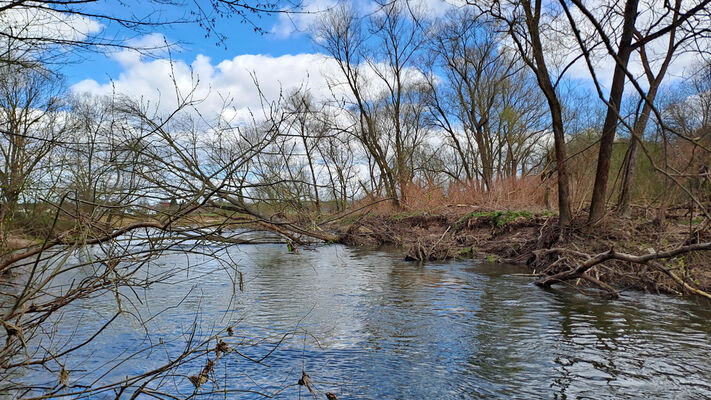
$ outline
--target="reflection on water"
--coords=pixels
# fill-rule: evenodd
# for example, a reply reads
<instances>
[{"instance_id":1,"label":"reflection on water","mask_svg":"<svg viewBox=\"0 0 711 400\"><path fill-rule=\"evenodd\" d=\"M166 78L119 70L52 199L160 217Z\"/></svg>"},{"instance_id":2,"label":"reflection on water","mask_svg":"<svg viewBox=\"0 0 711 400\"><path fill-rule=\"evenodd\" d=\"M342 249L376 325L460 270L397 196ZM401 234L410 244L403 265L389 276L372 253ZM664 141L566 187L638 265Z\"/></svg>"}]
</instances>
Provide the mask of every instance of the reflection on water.
<instances>
[{"instance_id":1,"label":"reflection on water","mask_svg":"<svg viewBox=\"0 0 711 400\"><path fill-rule=\"evenodd\" d=\"M236 333L228 341L249 357L262 358L288 333L293 333L260 365L238 357L222 359L215 370L214 389L252 390L290 399L298 397L297 381L303 368L311 375L317 390L334 392L343 399L523 398L575 399L580 398L711 398L711 313L694 303L667 297L631 293L616 301L593 298L568 290L544 291L532 285L517 267L462 261L422 265L400 261L399 255L329 245L299 255L289 254L282 245L232 247L229 255L239 266L243 282L234 270L198 256L170 255L149 267L159 272L177 265L191 267L171 278L171 283L154 286L150 290L126 294L124 302L131 302L131 312L121 316L90 346L64 360L75 384L101 384L153 368L182 351L194 325L202 338L234 323ZM62 335L78 337L105 322L116 310L115 298L108 295L65 312L51 342L57 347ZM164 387L180 397L193 393L187 379L175 379L175 385ZM198 373L205 360L200 357L180 370L186 375ZM240 392L227 397L260 398L257 394ZM130 359L116 367L106 362L118 357ZM129 358L133 353L158 342L160 346ZM38 371L32 380L57 380Z\"/></svg>"}]
</instances>

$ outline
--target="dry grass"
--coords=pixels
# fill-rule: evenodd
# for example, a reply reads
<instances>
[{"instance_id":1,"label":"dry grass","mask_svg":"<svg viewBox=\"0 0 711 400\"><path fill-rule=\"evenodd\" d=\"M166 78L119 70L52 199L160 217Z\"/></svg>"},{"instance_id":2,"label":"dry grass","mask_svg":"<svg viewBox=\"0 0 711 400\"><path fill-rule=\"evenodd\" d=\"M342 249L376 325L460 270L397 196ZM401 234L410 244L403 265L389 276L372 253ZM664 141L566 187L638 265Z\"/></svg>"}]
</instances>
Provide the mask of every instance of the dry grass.
<instances>
[{"instance_id":1,"label":"dry grass","mask_svg":"<svg viewBox=\"0 0 711 400\"><path fill-rule=\"evenodd\" d=\"M543 180L537 175L498 179L492 186L492 190L487 190L475 184L451 183L445 187L432 182L418 182L409 184L403 191L402 208L412 212L437 212L443 209L454 206L467 206L498 210L518 210L541 211L551 208L554 212L557 203L556 184L554 180ZM351 210L366 207L369 212L380 215L393 214L393 202L386 200L383 196L369 195L351 205Z\"/></svg>"},{"instance_id":2,"label":"dry grass","mask_svg":"<svg viewBox=\"0 0 711 400\"><path fill-rule=\"evenodd\" d=\"M479 206L485 208L501 210L512 210L512 209L537 211L546 209L546 197L550 206L554 207L556 203L555 196L555 183L548 180L542 180L539 175L500 179L494 182L490 191L472 185L454 184L449 188L447 197L451 204L462 204Z\"/></svg>"},{"instance_id":3,"label":"dry grass","mask_svg":"<svg viewBox=\"0 0 711 400\"><path fill-rule=\"evenodd\" d=\"M8 250L12 250L25 248L36 244L36 241L31 240L21 236L17 236L9 234L5 241L5 245Z\"/></svg>"}]
</instances>

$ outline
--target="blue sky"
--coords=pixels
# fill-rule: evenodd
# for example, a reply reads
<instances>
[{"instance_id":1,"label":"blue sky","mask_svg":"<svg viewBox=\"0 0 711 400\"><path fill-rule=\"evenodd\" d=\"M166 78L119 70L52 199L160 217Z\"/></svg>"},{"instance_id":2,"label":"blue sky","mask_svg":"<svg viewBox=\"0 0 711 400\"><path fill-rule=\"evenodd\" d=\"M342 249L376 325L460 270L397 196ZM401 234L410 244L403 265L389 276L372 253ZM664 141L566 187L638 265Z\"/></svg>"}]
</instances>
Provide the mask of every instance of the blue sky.
<instances>
[{"instance_id":1,"label":"blue sky","mask_svg":"<svg viewBox=\"0 0 711 400\"><path fill-rule=\"evenodd\" d=\"M263 29L263 34L255 32L253 26L237 17L218 18L216 30L227 38L219 45L215 36L205 37L206 31L195 24L171 25L140 33L119 31L118 35L129 43L140 42L162 44L164 34L168 41L179 43L171 52L174 68L173 72L180 84L181 91L188 92L194 87L198 87L198 93L206 99L201 106L205 112L220 109L227 97L232 116L249 119L250 112L261 107L260 98L253 81L256 77L266 98L271 101L277 98L280 94L299 87L308 86L316 99L329 98L332 94L328 87L329 79L340 75L332 60L318 54L319 50L307 34L293 31L295 27L303 31L318 15L298 14L287 17L283 14L254 16L251 20ZM170 68L164 53L157 58L141 57L129 51L115 51L107 54L83 52L81 60L62 69L73 92L86 92L98 95L111 94L113 90L162 104L167 112L171 104L165 102L166 95L174 92ZM588 90L596 98L586 64L581 60L566 72L566 79L574 86ZM447 3L456 0L406 0L420 3L429 18L443 15L452 6ZM693 54L687 53L678 58L670 69L668 81L680 76L685 68L698 62ZM596 62L596 73L604 85L611 79L614 62L603 54ZM337 0L301 0L307 10L322 10L334 5ZM351 2L354 7L365 13L373 10L372 0L341 0ZM166 19L179 17L187 12L183 9L166 6L173 15L163 14ZM563 49L556 57L563 60L574 57L575 51ZM107 24L99 34L111 36L113 27ZM632 69L641 75L641 68L633 57ZM665 48L665 37L655 41L655 46ZM147 14L150 10L128 10L138 15ZM110 7L111 2L99 2L97 7Z\"/></svg>"},{"instance_id":2,"label":"blue sky","mask_svg":"<svg viewBox=\"0 0 711 400\"><path fill-rule=\"evenodd\" d=\"M170 49L171 64L166 52L156 52L154 57L145 57L133 51L118 49L104 53L78 52L75 62L62 68L68 86L76 94L109 95L115 92L158 104L161 112L170 113L176 105L174 77L180 93L195 93L195 98L200 99L199 111L209 118L220 117L244 122L261 118L258 114L262 109L262 100L273 101L289 91L308 86L318 100L332 96L325 76L335 76L336 72L333 62L319 54L319 50L308 35L295 29L305 29L316 17L311 14L298 14L287 17L283 14L262 15L250 19L262 28L263 33L256 32L252 24L243 22L239 17L218 18L216 30L226 38L220 43L215 35L206 36L206 30L195 24L184 24L164 26L138 33L124 30L117 30L125 44L146 47L162 46L165 40L177 44ZM104 24L101 31L94 29L94 34L108 36L117 35L110 24ZM332 0L307 0L313 6L323 10ZM258 82L263 99L255 84L255 78ZM179 18L182 10L174 10ZM169 14L166 19L177 17Z\"/></svg>"},{"instance_id":3,"label":"blue sky","mask_svg":"<svg viewBox=\"0 0 711 400\"><path fill-rule=\"evenodd\" d=\"M243 21L238 17L229 17L217 20L217 31L226 37L221 44L214 34L206 38L207 30L195 24L179 24L150 29L155 33L163 34L168 41L178 43L171 50L173 58L188 61L195 60L198 55L204 55L217 62L244 54L261 54L275 56L290 54L309 53L317 51L307 34L295 32L287 36L273 31L277 27L282 29L294 27L288 19L278 14L264 15L254 16L249 20L263 29L263 33L255 32L252 24ZM106 53L79 50L74 62L62 69L67 79L67 83L71 85L88 78L101 82L107 82L111 79L116 79L124 70L120 63L117 63L114 57L117 50L110 50ZM141 33L120 30L117 34L126 44L140 39ZM112 27L104 27L102 35L107 33Z\"/></svg>"}]
</instances>

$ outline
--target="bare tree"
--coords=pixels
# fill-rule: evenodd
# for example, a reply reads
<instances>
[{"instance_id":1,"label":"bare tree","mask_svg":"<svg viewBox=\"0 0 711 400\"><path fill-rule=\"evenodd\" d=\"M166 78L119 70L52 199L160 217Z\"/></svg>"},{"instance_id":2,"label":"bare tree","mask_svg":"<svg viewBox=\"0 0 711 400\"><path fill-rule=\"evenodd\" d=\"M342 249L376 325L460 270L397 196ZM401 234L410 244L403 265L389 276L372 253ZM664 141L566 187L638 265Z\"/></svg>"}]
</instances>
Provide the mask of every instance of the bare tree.
<instances>
[{"instance_id":1,"label":"bare tree","mask_svg":"<svg viewBox=\"0 0 711 400\"><path fill-rule=\"evenodd\" d=\"M484 188L491 189L496 177L514 177L525 170L527 159L546 127L543 121L541 97L531 87L531 81L524 66L515 61L513 54L499 47L501 36L492 32L486 24L479 21L468 12L451 14L449 22L439 28L433 38L433 58L437 64L429 74L430 95L428 100L432 120L438 128L446 132L463 168L467 183L481 178ZM446 79L442 82L435 77L435 70L444 70Z\"/></svg>"},{"instance_id":2,"label":"bare tree","mask_svg":"<svg viewBox=\"0 0 711 400\"><path fill-rule=\"evenodd\" d=\"M156 369L108 382L102 380L74 386L71 377L76 366L70 365L71 355L85 347L111 325L128 318L140 324L146 323L131 300L130 293L170 279L179 271L189 273L190 263L165 269L148 266L166 254L197 254L229 267L235 282L240 279L234 261L225 253L229 245L277 242L303 243L316 236L320 240L334 240L329 234L288 221L275 221L258 208L262 199L258 188L276 184L259 180L249 165L281 134L276 123L285 121L286 113L279 103L268 107L251 132L224 120L216 122L199 118L194 109L198 101L190 94L177 94L181 100L177 109L165 114L142 102L118 96L106 99L80 98L67 110L65 120L71 131L55 142L51 150L59 167L46 171L59 176L52 179L56 184L53 191L42 193L51 221L43 236L33 244L14 252L4 252L0 257L0 273L14 278L2 282L0 293L0 320L6 333L4 343L0 348L0 363L6 373L0 376L0 391L6 393L31 394L48 398L77 395L158 393L172 379L176 387L188 384L197 390L208 382L220 357L233 351L223 327L204 337L196 335L198 327L193 326L181 354L171 354ZM116 300L115 311L94 331L57 339L51 334L56 316L76 303L103 295L112 295ZM57 385L36 388L31 381L19 379L34 368L43 368L57 375ZM199 358L205 358L205 367L191 376L175 373L180 367ZM107 368L113 369L136 355L127 355L108 361ZM250 238L251 230L269 231L278 237ZM160 348L161 343L148 343L139 353ZM199 243L214 243L214 250L205 250ZM75 279L78 269L87 273L81 279Z\"/></svg>"},{"instance_id":3,"label":"bare tree","mask_svg":"<svg viewBox=\"0 0 711 400\"><path fill-rule=\"evenodd\" d=\"M591 48L600 45L615 62L615 68L610 86L609 95L605 101L607 111L603 127L595 182L588 221L594 223L600 220L605 214L607 197L607 183L609 175L611 153L617 127L621 119L620 107L626 81L631 82L648 105L652 107L653 102L641 88L628 68L630 57L634 51L666 35L672 34L672 43L678 27L686 26L692 36L703 35L706 29L702 21L707 20L706 0L682 7L680 2L662 5L663 11L649 16L650 22L646 34L642 34L637 26L638 10L639 1L635 0L626 1L623 10L614 4L607 5L591 10L582 2L577 0L572 2L583 16L581 20L577 20L565 2L560 2L596 85L601 99L604 97L591 60ZM587 38L582 37L581 30L586 24L592 27L592 34ZM676 49L673 45L666 52L670 58ZM617 31L621 28L617 44L614 35ZM659 6L651 4L652 9Z\"/></svg>"},{"instance_id":4,"label":"bare tree","mask_svg":"<svg viewBox=\"0 0 711 400\"><path fill-rule=\"evenodd\" d=\"M66 122L61 113L62 100L59 96L62 92L60 81L49 71L32 69L14 65L5 65L0 67L3 78L0 82L0 153L3 167L0 171L0 194L2 201L0 208L0 233L4 246L9 222L13 217L18 201L32 179L38 179L34 174L41 163L63 138L66 131Z\"/></svg>"},{"instance_id":5,"label":"bare tree","mask_svg":"<svg viewBox=\"0 0 711 400\"><path fill-rule=\"evenodd\" d=\"M346 94L354 120L353 134L359 141L378 170L387 196L395 200L396 206L403 200L404 190L413 178L410 163L414 149L423 139L424 130L417 128L412 116L417 114L416 105L409 100L419 91L416 82L416 70L412 67L424 43L423 26L412 19L407 10L398 1L383 6L380 13L373 14L367 20L367 24L351 9L341 7L326 14L317 29L316 33L325 51L334 58L342 74L343 84L347 89ZM332 87L341 87L335 80Z\"/></svg>"},{"instance_id":6,"label":"bare tree","mask_svg":"<svg viewBox=\"0 0 711 400\"><path fill-rule=\"evenodd\" d=\"M549 23L557 18L555 11L543 6L542 0L522 0L520 1L494 1L485 5L486 11L501 27L509 36L523 61L535 75L539 86L545 97L548 104L554 140L555 160L558 183L558 194L559 226L564 227L568 226L572 218L570 198L570 192L566 162L568 158L566 148L562 104L557 91L557 86L568 67L563 67L557 77L553 76L554 71L550 69L551 62L547 57L547 51L551 47L549 43L544 43L547 35L542 31L549 28Z\"/></svg>"},{"instance_id":7,"label":"bare tree","mask_svg":"<svg viewBox=\"0 0 711 400\"><path fill-rule=\"evenodd\" d=\"M648 86L646 97L640 100L641 108L634 122L630 138L630 143L625 158L621 188L618 203L618 214L628 216L630 211L631 189L634 184L635 169L639 150L639 141L643 140L644 135L660 85L661 85L671 63L680 52L688 51L689 42L693 40L696 35L691 32L677 32L682 29L672 22L672 27L669 32L666 52L657 59L654 54L649 55L647 50L648 44L643 44L637 48ZM636 28L635 36L638 41L651 33L652 27L646 28ZM671 17L673 21L679 18L679 13L675 12ZM681 6L681 2L677 1L673 7L678 10ZM656 71L654 70L655 64L659 65Z\"/></svg>"}]
</instances>

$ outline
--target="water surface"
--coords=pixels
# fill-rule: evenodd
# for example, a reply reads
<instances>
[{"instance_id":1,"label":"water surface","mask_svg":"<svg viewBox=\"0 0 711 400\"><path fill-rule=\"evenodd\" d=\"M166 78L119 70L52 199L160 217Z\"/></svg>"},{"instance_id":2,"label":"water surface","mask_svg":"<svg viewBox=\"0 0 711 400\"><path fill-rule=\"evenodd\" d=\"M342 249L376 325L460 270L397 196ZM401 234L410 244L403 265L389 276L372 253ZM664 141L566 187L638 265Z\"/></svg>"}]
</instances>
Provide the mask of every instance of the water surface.
<instances>
[{"instance_id":1,"label":"water surface","mask_svg":"<svg viewBox=\"0 0 711 400\"><path fill-rule=\"evenodd\" d=\"M147 290L127 294L122 305L131 312L121 316L91 344L64 360L74 384L104 384L154 368L183 351L192 334L196 340L234 326L234 336L223 339L245 356L256 360L269 354L260 365L233 354L219 359L210 382L200 389L205 392L229 389L229 394L205 395L209 398L263 398L263 394L288 399L298 398L302 369L310 375L321 399L324 392L334 392L342 399L548 398L552 399L711 398L711 314L705 306L670 297L627 292L619 301L586 296L571 288L546 291L534 286L521 268L467 260L420 265L403 261L397 253L350 248L334 245L290 255L282 245L233 246L228 253L234 265L228 266L198 255L166 255L150 266L151 274L181 266L180 273ZM101 296L63 313L56 337L74 335L75 340L105 322L117 308L114 296ZM194 393L186 376L198 374L207 356L195 357L161 388L181 398ZM38 370L28 379L53 381L57 378ZM153 351L128 356L153 344ZM118 357L129 358L118 366L111 362Z\"/></svg>"}]
</instances>

